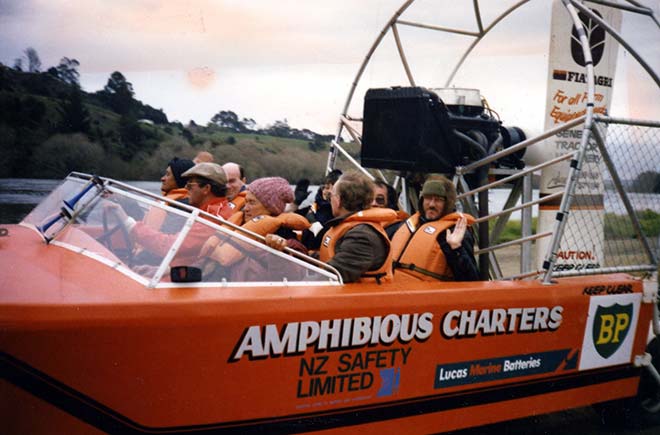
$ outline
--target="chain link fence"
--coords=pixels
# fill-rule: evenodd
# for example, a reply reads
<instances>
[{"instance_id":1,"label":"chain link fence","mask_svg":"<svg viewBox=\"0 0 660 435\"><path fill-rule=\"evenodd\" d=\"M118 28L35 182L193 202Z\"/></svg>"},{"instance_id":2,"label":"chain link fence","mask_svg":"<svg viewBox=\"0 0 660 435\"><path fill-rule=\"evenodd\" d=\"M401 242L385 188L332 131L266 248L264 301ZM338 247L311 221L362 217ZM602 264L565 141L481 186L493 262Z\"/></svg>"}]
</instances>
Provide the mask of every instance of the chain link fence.
<instances>
[{"instance_id":1,"label":"chain link fence","mask_svg":"<svg viewBox=\"0 0 660 435\"><path fill-rule=\"evenodd\" d=\"M566 219L563 233L555 236L561 237L558 250L553 253L552 276L557 276L612 272L652 272L657 270L660 244L660 124L603 118L596 121L579 171L575 171L576 177L574 190L569 210L561 210L557 220ZM548 267L549 261L545 261L544 267Z\"/></svg>"}]
</instances>

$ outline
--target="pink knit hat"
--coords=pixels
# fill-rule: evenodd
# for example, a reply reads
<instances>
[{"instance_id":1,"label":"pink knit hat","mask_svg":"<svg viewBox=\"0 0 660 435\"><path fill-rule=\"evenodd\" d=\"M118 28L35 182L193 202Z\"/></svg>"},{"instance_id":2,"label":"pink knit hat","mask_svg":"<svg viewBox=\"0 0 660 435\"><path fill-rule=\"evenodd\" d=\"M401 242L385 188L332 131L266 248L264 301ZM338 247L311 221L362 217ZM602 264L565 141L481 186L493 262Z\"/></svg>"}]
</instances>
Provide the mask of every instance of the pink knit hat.
<instances>
[{"instance_id":1,"label":"pink knit hat","mask_svg":"<svg viewBox=\"0 0 660 435\"><path fill-rule=\"evenodd\" d=\"M249 184L247 188L264 206L268 210L274 215L278 215L283 212L287 203L292 203L294 199L293 190L286 179L279 177L268 177L255 180Z\"/></svg>"}]
</instances>

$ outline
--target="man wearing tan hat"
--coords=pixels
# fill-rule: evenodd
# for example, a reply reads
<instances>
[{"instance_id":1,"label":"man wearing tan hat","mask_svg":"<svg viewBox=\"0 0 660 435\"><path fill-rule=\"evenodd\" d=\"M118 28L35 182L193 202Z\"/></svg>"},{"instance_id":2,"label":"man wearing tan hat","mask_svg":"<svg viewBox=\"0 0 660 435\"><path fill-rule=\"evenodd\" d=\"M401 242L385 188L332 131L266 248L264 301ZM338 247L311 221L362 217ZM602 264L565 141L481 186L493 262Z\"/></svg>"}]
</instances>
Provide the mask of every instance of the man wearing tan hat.
<instances>
[{"instance_id":1,"label":"man wearing tan hat","mask_svg":"<svg viewBox=\"0 0 660 435\"><path fill-rule=\"evenodd\" d=\"M455 211L456 191L450 180L442 176L432 176L423 184L418 206L418 212L403 222L392 238L392 249L395 273L394 282L408 279L419 280L440 280L469 281L480 280L473 252L473 238L468 228L475 220L472 216Z\"/></svg>"},{"instance_id":2,"label":"man wearing tan hat","mask_svg":"<svg viewBox=\"0 0 660 435\"><path fill-rule=\"evenodd\" d=\"M197 164L181 175L186 181L185 187L189 193L189 204L200 209L205 212L226 219L233 213L226 196L227 186L227 177L221 166L215 163L204 162ZM142 249L162 258L166 255L179 234L166 234L154 229L143 222L138 222L127 216L123 209L116 204L109 204L107 208L114 208L118 217L123 223L133 239L138 243ZM196 259L200 249L213 232L213 230L203 225L194 225L184 240L172 264L176 266L180 264L192 264Z\"/></svg>"},{"instance_id":3,"label":"man wearing tan hat","mask_svg":"<svg viewBox=\"0 0 660 435\"><path fill-rule=\"evenodd\" d=\"M182 174L182 177L187 180L185 186L189 193L189 204L211 214L222 217L226 219L232 214L232 209L228 206L227 191L227 177L225 172L219 164L208 162L203 162L197 164Z\"/></svg>"}]
</instances>

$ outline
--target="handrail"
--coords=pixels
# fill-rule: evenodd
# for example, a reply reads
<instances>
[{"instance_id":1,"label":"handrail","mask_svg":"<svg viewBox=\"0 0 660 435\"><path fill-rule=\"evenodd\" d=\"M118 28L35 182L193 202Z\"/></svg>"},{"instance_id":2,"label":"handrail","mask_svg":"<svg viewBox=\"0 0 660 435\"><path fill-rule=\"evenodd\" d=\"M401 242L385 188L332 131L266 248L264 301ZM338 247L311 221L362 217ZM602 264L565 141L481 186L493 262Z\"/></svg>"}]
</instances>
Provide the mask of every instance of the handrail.
<instances>
[{"instance_id":1,"label":"handrail","mask_svg":"<svg viewBox=\"0 0 660 435\"><path fill-rule=\"evenodd\" d=\"M546 232L540 233L526 237L524 237L507 242L502 243L497 245L493 245L486 248L475 250L474 255L477 255L493 251L511 246L538 239L550 236L552 234L551 230Z\"/></svg>"},{"instance_id":2,"label":"handrail","mask_svg":"<svg viewBox=\"0 0 660 435\"><path fill-rule=\"evenodd\" d=\"M532 173L546 167L571 158L575 155L575 152L570 152L535 166L522 170L517 173L471 190L456 196L458 200L495 187L500 185L509 183L530 173Z\"/></svg>"},{"instance_id":3,"label":"handrail","mask_svg":"<svg viewBox=\"0 0 660 435\"><path fill-rule=\"evenodd\" d=\"M511 213L525 208L534 205L549 201L555 199L560 198L564 195L565 191L561 191L537 199L526 203L485 216L475 219L474 223L480 223L502 215Z\"/></svg>"}]
</instances>

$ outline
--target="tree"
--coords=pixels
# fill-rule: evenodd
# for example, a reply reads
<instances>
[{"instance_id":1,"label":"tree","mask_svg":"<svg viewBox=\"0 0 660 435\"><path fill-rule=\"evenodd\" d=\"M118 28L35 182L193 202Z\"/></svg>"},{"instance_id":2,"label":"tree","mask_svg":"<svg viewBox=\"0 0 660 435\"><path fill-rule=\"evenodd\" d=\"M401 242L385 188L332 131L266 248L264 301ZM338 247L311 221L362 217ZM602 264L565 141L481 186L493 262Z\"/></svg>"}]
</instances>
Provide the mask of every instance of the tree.
<instances>
[{"instance_id":1,"label":"tree","mask_svg":"<svg viewBox=\"0 0 660 435\"><path fill-rule=\"evenodd\" d=\"M256 127L256 122L254 119L250 118L243 118L241 122L245 131L254 131Z\"/></svg>"},{"instance_id":2,"label":"tree","mask_svg":"<svg viewBox=\"0 0 660 435\"><path fill-rule=\"evenodd\" d=\"M232 111L225 111L223 110L214 115L211 119L211 122L222 128L228 129L232 131L239 132L244 130L244 126L239 120L237 114Z\"/></svg>"},{"instance_id":3,"label":"tree","mask_svg":"<svg viewBox=\"0 0 660 435\"><path fill-rule=\"evenodd\" d=\"M71 91L67 99L60 103L59 111L63 117L59 126L59 131L65 133L81 132L86 133L89 131L89 112L84 106L82 100L82 93L79 87L75 85L71 87Z\"/></svg>"},{"instance_id":4,"label":"tree","mask_svg":"<svg viewBox=\"0 0 660 435\"><path fill-rule=\"evenodd\" d=\"M98 173L102 166L105 156L103 150L99 144L91 142L82 134L66 135L56 134L35 149L30 163L31 167L29 173L36 174L43 178L60 178L72 171L80 171L92 173Z\"/></svg>"},{"instance_id":5,"label":"tree","mask_svg":"<svg viewBox=\"0 0 660 435\"><path fill-rule=\"evenodd\" d=\"M41 62L37 52L34 48L28 47L24 52L28 62L28 72L32 73L36 73L40 71L41 66Z\"/></svg>"},{"instance_id":6,"label":"tree","mask_svg":"<svg viewBox=\"0 0 660 435\"><path fill-rule=\"evenodd\" d=\"M131 83L127 81L123 74L118 71L114 71L111 75L103 91L110 97L110 105L117 113L126 114L132 110L134 101L133 98L134 92Z\"/></svg>"},{"instance_id":7,"label":"tree","mask_svg":"<svg viewBox=\"0 0 660 435\"><path fill-rule=\"evenodd\" d=\"M181 132L182 136L190 143L192 143L194 139L194 137L191 131L186 128L183 128Z\"/></svg>"},{"instance_id":8,"label":"tree","mask_svg":"<svg viewBox=\"0 0 660 435\"><path fill-rule=\"evenodd\" d=\"M14 64L13 69L16 69L14 70L23 72L23 62L22 58L17 58L14 60Z\"/></svg>"},{"instance_id":9,"label":"tree","mask_svg":"<svg viewBox=\"0 0 660 435\"><path fill-rule=\"evenodd\" d=\"M282 137L289 137L291 133L291 130L289 126L286 118L283 120L276 120L274 124L266 129L267 133L273 136Z\"/></svg>"},{"instance_id":10,"label":"tree","mask_svg":"<svg viewBox=\"0 0 660 435\"><path fill-rule=\"evenodd\" d=\"M51 67L47 72L54 76L61 81L68 84L75 85L79 86L79 73L77 69L80 64L76 59L70 59L67 57L63 57L57 67Z\"/></svg>"},{"instance_id":11,"label":"tree","mask_svg":"<svg viewBox=\"0 0 660 435\"><path fill-rule=\"evenodd\" d=\"M136 119L129 115L125 114L121 116L119 124L119 129L122 145L122 147L119 151L120 157L125 161L129 161L137 152L140 148L144 137L142 130Z\"/></svg>"},{"instance_id":12,"label":"tree","mask_svg":"<svg viewBox=\"0 0 660 435\"><path fill-rule=\"evenodd\" d=\"M639 174L633 182L631 191L635 192L646 193L660 193L660 173L653 171L646 171Z\"/></svg>"}]
</instances>

